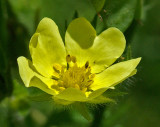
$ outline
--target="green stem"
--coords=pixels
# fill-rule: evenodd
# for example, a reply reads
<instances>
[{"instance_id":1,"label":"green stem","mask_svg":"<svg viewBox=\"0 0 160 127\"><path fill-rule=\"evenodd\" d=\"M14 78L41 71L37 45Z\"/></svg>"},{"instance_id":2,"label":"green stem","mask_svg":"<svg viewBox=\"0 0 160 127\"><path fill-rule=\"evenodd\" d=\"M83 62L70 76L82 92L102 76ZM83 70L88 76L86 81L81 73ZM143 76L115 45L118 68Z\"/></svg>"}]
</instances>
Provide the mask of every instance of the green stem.
<instances>
[{"instance_id":1,"label":"green stem","mask_svg":"<svg viewBox=\"0 0 160 127\"><path fill-rule=\"evenodd\" d=\"M94 114L94 118L92 123L90 127L100 127L101 125L101 124L103 117L106 106L102 106L100 104Z\"/></svg>"}]
</instances>

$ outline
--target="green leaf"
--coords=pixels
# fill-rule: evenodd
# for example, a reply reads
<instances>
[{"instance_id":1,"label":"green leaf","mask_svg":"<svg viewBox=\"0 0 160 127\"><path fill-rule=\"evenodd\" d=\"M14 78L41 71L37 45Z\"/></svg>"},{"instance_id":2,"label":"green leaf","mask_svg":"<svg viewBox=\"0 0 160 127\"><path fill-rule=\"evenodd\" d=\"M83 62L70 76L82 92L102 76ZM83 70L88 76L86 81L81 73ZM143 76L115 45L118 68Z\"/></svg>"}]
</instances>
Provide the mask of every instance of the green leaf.
<instances>
[{"instance_id":1,"label":"green leaf","mask_svg":"<svg viewBox=\"0 0 160 127\"><path fill-rule=\"evenodd\" d=\"M91 121L91 117L87 108L85 104L83 103L76 102L73 106L74 106L74 107L83 117L89 121Z\"/></svg>"},{"instance_id":2,"label":"green leaf","mask_svg":"<svg viewBox=\"0 0 160 127\"><path fill-rule=\"evenodd\" d=\"M10 96L12 92L13 88L11 78L10 68L9 61L10 63L8 56L9 52L8 54L9 45L8 45L9 43L8 38L7 25L6 8L6 2L5 0L1 0L0 3L0 22L1 20L0 26L1 30L0 31L0 100L7 96Z\"/></svg>"},{"instance_id":3,"label":"green leaf","mask_svg":"<svg viewBox=\"0 0 160 127\"><path fill-rule=\"evenodd\" d=\"M92 3L97 13L101 11L104 6L106 0L91 0Z\"/></svg>"},{"instance_id":4,"label":"green leaf","mask_svg":"<svg viewBox=\"0 0 160 127\"><path fill-rule=\"evenodd\" d=\"M79 17L78 11L76 9L73 17L73 20Z\"/></svg>"},{"instance_id":5,"label":"green leaf","mask_svg":"<svg viewBox=\"0 0 160 127\"><path fill-rule=\"evenodd\" d=\"M97 19L98 15L96 14L91 22L91 23L94 28L96 28L97 24Z\"/></svg>"},{"instance_id":6,"label":"green leaf","mask_svg":"<svg viewBox=\"0 0 160 127\"><path fill-rule=\"evenodd\" d=\"M135 12L137 3L137 0L107 0L105 5L104 8L107 11L103 13L102 14L101 12L104 23L108 26L106 27L116 27L118 28L123 32L128 28L132 21L134 17Z\"/></svg>"},{"instance_id":7,"label":"green leaf","mask_svg":"<svg viewBox=\"0 0 160 127\"><path fill-rule=\"evenodd\" d=\"M5 15L6 12L3 10L7 9L5 8L6 6L5 2L2 0L0 2L0 22L1 20L0 25L0 29L1 27L0 34L0 60L1 58L0 63L0 72L1 74L4 73L2 74L6 73L8 64L7 53L8 48L7 48L8 46L7 35L8 37L7 33L8 35L7 30L7 26L6 22L7 22Z\"/></svg>"},{"instance_id":8,"label":"green leaf","mask_svg":"<svg viewBox=\"0 0 160 127\"><path fill-rule=\"evenodd\" d=\"M126 55L126 60L128 60L132 59L132 53L130 44L127 48Z\"/></svg>"},{"instance_id":9,"label":"green leaf","mask_svg":"<svg viewBox=\"0 0 160 127\"><path fill-rule=\"evenodd\" d=\"M0 123L2 127L8 127L9 125L8 114L9 114L7 106L3 106L5 105L4 102L5 101L1 102L0 109Z\"/></svg>"},{"instance_id":10,"label":"green leaf","mask_svg":"<svg viewBox=\"0 0 160 127\"><path fill-rule=\"evenodd\" d=\"M8 65L7 59L5 53L1 48L1 44L0 47L0 60L1 58L0 65L0 73L5 73L7 70L7 63ZM0 40L0 42L1 42L1 41Z\"/></svg>"},{"instance_id":11,"label":"green leaf","mask_svg":"<svg viewBox=\"0 0 160 127\"><path fill-rule=\"evenodd\" d=\"M5 53L6 51L6 55L9 62L12 66L17 67L17 57L22 56L27 56L28 54L28 32L24 27L17 19L17 18L14 13L11 7L9 2L5 0L5 9L4 9L3 9L5 17L6 21L5 19L6 26L5 30L7 30L6 41L4 42L3 40L2 44L5 45L4 50ZM3 7L4 8L4 4ZM2 31L3 33L3 30Z\"/></svg>"},{"instance_id":12,"label":"green leaf","mask_svg":"<svg viewBox=\"0 0 160 127\"><path fill-rule=\"evenodd\" d=\"M9 0L14 11L18 19L28 30L30 34L31 35L35 30L35 24L36 26L39 24L36 24L39 19L39 22L42 18L47 17L52 18L56 23L57 24L62 35L64 36L65 32L65 21L67 21L67 23L71 22L72 19L75 12L76 10L78 14L78 16L82 17L86 17L87 19L91 21L96 13L95 10L89 0L65 0L65 3L64 0L22 0ZM38 19L37 19L36 12L39 12L38 17L40 18Z\"/></svg>"},{"instance_id":13,"label":"green leaf","mask_svg":"<svg viewBox=\"0 0 160 127\"><path fill-rule=\"evenodd\" d=\"M143 4L143 0L138 0L137 5L136 11L135 14L135 19L137 20L141 20L142 18L142 14Z\"/></svg>"},{"instance_id":14,"label":"green leaf","mask_svg":"<svg viewBox=\"0 0 160 127\"><path fill-rule=\"evenodd\" d=\"M25 27L29 29L28 30L30 34L34 32L33 31L35 30L35 24L37 21L35 23L36 17L37 19L36 14L37 10L40 6L41 2L41 0L13 0L15 1L9 0L9 4L10 3L14 13L15 13L19 21L23 24L24 24ZM37 24L36 25L37 27Z\"/></svg>"}]
</instances>

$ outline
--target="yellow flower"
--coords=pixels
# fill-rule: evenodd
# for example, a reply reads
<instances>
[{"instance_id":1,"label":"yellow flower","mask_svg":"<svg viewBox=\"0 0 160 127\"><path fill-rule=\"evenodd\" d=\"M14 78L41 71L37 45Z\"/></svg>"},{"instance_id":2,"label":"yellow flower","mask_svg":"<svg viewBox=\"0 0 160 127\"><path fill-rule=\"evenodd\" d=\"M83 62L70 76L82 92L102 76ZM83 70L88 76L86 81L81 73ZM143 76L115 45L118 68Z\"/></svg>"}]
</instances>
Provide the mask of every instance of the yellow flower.
<instances>
[{"instance_id":1,"label":"yellow flower","mask_svg":"<svg viewBox=\"0 0 160 127\"><path fill-rule=\"evenodd\" d=\"M112 27L104 31L99 35L97 36L95 30L89 22L84 18L78 18L72 21L69 26L66 32L65 37L65 46L62 40L57 26L54 21L48 18L45 18L41 20L35 33L32 37L30 41L29 47L32 61L29 60L22 56L18 58L18 62L20 75L26 87L35 87L39 88L49 94L53 96L54 101L60 104L66 105L75 102L103 103L104 103L110 100L102 95L107 89L114 88L114 86L123 81L132 75L136 74L136 67L142 58L139 58L113 64L122 54L125 48L126 42L125 38L122 32L116 28Z\"/></svg>"}]
</instances>

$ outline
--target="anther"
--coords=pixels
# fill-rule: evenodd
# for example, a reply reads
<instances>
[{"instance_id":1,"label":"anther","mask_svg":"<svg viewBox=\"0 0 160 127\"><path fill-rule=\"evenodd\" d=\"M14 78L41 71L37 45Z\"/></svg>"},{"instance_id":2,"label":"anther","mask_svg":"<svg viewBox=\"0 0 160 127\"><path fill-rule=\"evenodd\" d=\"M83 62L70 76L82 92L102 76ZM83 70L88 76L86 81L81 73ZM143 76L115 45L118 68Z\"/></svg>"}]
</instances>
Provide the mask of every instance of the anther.
<instances>
[{"instance_id":1,"label":"anther","mask_svg":"<svg viewBox=\"0 0 160 127\"><path fill-rule=\"evenodd\" d=\"M51 85L51 88L53 89L57 89L60 88L56 85Z\"/></svg>"},{"instance_id":2,"label":"anther","mask_svg":"<svg viewBox=\"0 0 160 127\"><path fill-rule=\"evenodd\" d=\"M76 61L76 57L72 56L71 55L71 59L73 63L76 63L77 59Z\"/></svg>"},{"instance_id":3,"label":"anther","mask_svg":"<svg viewBox=\"0 0 160 127\"><path fill-rule=\"evenodd\" d=\"M89 66L89 62L87 61L85 65L86 70Z\"/></svg>"},{"instance_id":4,"label":"anther","mask_svg":"<svg viewBox=\"0 0 160 127\"><path fill-rule=\"evenodd\" d=\"M95 82L93 80L89 80L87 86L89 86Z\"/></svg>"},{"instance_id":5,"label":"anther","mask_svg":"<svg viewBox=\"0 0 160 127\"><path fill-rule=\"evenodd\" d=\"M58 73L60 73L60 69L59 71L56 67L53 66L54 71Z\"/></svg>"},{"instance_id":6,"label":"anther","mask_svg":"<svg viewBox=\"0 0 160 127\"><path fill-rule=\"evenodd\" d=\"M86 92L87 90L86 86L85 88L82 88L82 92Z\"/></svg>"},{"instance_id":7,"label":"anther","mask_svg":"<svg viewBox=\"0 0 160 127\"><path fill-rule=\"evenodd\" d=\"M58 80L59 80L59 75L58 74L55 76L54 77L52 74L51 79Z\"/></svg>"},{"instance_id":8,"label":"anther","mask_svg":"<svg viewBox=\"0 0 160 127\"><path fill-rule=\"evenodd\" d=\"M59 80L58 85L59 87L63 87L63 81Z\"/></svg>"},{"instance_id":9,"label":"anther","mask_svg":"<svg viewBox=\"0 0 160 127\"><path fill-rule=\"evenodd\" d=\"M62 67L60 67L62 66L58 64L54 64L53 67L53 68L56 73L60 73Z\"/></svg>"},{"instance_id":10,"label":"anther","mask_svg":"<svg viewBox=\"0 0 160 127\"><path fill-rule=\"evenodd\" d=\"M66 60L68 63L71 62L71 57L72 56L68 55L66 56Z\"/></svg>"},{"instance_id":11,"label":"anther","mask_svg":"<svg viewBox=\"0 0 160 127\"><path fill-rule=\"evenodd\" d=\"M92 80L94 79L95 75L96 74L91 74L90 76L89 74L89 79Z\"/></svg>"},{"instance_id":12,"label":"anther","mask_svg":"<svg viewBox=\"0 0 160 127\"><path fill-rule=\"evenodd\" d=\"M73 86L77 89L81 89L80 88L78 84L76 84Z\"/></svg>"},{"instance_id":13,"label":"anther","mask_svg":"<svg viewBox=\"0 0 160 127\"><path fill-rule=\"evenodd\" d=\"M59 87L60 92L61 91L65 90L65 88L63 87Z\"/></svg>"}]
</instances>

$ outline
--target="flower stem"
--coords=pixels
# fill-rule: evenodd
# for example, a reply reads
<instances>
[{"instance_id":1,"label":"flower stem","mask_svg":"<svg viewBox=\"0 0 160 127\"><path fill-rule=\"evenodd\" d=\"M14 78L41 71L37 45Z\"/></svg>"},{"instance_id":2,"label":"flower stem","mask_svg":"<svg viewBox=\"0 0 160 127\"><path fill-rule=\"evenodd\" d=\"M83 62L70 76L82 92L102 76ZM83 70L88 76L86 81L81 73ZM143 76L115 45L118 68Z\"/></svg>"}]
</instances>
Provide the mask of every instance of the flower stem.
<instances>
[{"instance_id":1,"label":"flower stem","mask_svg":"<svg viewBox=\"0 0 160 127\"><path fill-rule=\"evenodd\" d=\"M97 110L95 110L94 117L93 121L90 127L100 127L101 125L101 124L103 117L106 106L102 106L100 104L97 108Z\"/></svg>"}]
</instances>

